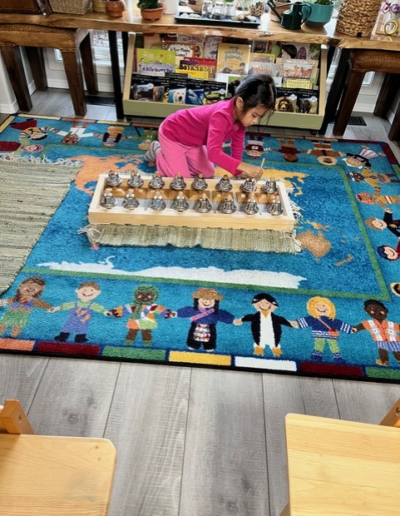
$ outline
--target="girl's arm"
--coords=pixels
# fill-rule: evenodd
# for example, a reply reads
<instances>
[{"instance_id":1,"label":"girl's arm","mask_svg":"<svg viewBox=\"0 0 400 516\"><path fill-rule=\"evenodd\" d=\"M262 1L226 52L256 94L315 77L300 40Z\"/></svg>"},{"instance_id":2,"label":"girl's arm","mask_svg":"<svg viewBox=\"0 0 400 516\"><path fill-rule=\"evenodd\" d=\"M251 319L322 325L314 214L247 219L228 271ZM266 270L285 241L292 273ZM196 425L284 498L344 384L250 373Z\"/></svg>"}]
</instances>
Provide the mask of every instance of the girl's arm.
<instances>
[{"instance_id":1,"label":"girl's arm","mask_svg":"<svg viewBox=\"0 0 400 516\"><path fill-rule=\"evenodd\" d=\"M238 171L240 172L239 178L242 179L254 179L258 180L262 177L263 171L264 170L259 167L248 163L241 162L238 167Z\"/></svg>"},{"instance_id":2,"label":"girl's arm","mask_svg":"<svg viewBox=\"0 0 400 516\"><path fill-rule=\"evenodd\" d=\"M241 159L230 156L223 151L223 145L225 142L225 134L229 129L230 123L224 115L220 113L215 113L210 120L209 125L207 143L207 151L209 160L216 165L217 165L234 175L241 175L238 167L241 163Z\"/></svg>"}]
</instances>

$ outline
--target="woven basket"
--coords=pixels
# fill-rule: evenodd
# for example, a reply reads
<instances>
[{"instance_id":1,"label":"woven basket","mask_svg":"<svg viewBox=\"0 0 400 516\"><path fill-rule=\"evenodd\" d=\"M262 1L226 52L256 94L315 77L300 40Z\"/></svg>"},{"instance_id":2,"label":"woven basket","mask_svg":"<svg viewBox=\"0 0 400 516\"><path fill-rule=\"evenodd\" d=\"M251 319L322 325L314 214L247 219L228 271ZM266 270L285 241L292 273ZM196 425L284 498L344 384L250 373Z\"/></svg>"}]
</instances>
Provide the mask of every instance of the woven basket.
<instances>
[{"instance_id":1,"label":"woven basket","mask_svg":"<svg viewBox=\"0 0 400 516\"><path fill-rule=\"evenodd\" d=\"M343 0L338 15L338 20L336 26L336 31L342 33L356 37L365 37L370 36L374 27L382 2L382 0Z\"/></svg>"},{"instance_id":2,"label":"woven basket","mask_svg":"<svg viewBox=\"0 0 400 516\"><path fill-rule=\"evenodd\" d=\"M92 4L92 0L50 0L51 6L54 12L62 13L75 14L84 14L91 8Z\"/></svg>"},{"instance_id":3,"label":"woven basket","mask_svg":"<svg viewBox=\"0 0 400 516\"><path fill-rule=\"evenodd\" d=\"M93 10L94 12L98 12L105 13L106 11L106 0L92 0L93 4Z\"/></svg>"}]
</instances>

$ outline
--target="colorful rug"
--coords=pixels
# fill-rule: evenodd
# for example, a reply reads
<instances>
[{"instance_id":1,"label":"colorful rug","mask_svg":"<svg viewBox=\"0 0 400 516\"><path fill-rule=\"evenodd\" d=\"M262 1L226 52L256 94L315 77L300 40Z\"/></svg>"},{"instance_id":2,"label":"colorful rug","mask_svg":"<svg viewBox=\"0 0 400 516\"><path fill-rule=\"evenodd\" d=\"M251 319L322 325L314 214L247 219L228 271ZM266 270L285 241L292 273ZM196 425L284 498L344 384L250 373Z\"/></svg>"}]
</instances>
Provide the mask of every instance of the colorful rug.
<instances>
[{"instance_id":1,"label":"colorful rug","mask_svg":"<svg viewBox=\"0 0 400 516\"><path fill-rule=\"evenodd\" d=\"M20 115L3 124L0 142L0 157L9 161L29 158L41 163L63 161L81 166L75 181L30 254L12 285L0 300L0 349L5 352L160 363L367 380L400 382L400 274L397 260L400 256L400 203L399 166L385 143L248 135L246 145L247 160L258 165L263 156L271 174L284 180L299 211L296 239L302 246L301 252L289 254L192 248L90 245L87 238L88 208L98 175L112 169L126 172L137 166L145 172L155 172L142 158L150 140L156 138L156 128L100 121L33 117Z\"/></svg>"}]
</instances>

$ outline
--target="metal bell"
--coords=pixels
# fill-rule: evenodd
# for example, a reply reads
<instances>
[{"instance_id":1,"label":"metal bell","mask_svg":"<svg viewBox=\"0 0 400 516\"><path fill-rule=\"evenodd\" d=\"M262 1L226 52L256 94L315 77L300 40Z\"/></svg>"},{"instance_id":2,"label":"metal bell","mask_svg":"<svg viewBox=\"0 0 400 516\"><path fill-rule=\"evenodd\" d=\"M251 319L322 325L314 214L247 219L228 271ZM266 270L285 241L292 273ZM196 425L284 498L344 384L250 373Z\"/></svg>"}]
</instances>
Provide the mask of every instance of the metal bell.
<instances>
[{"instance_id":1,"label":"metal bell","mask_svg":"<svg viewBox=\"0 0 400 516\"><path fill-rule=\"evenodd\" d=\"M224 175L221 179L216 185L215 187L216 189L217 190L221 192L228 192L232 190L232 185L230 180L228 176L226 175Z\"/></svg>"},{"instance_id":2,"label":"metal bell","mask_svg":"<svg viewBox=\"0 0 400 516\"><path fill-rule=\"evenodd\" d=\"M241 185L241 191L245 193L251 193L255 191L256 189L256 180L254 179L246 179Z\"/></svg>"},{"instance_id":3,"label":"metal bell","mask_svg":"<svg viewBox=\"0 0 400 516\"><path fill-rule=\"evenodd\" d=\"M130 177L127 182L128 186L132 188L140 188L142 185L143 187L144 182L141 176L138 171L139 170L134 170L136 171L132 171Z\"/></svg>"},{"instance_id":4,"label":"metal bell","mask_svg":"<svg viewBox=\"0 0 400 516\"><path fill-rule=\"evenodd\" d=\"M193 190L200 191L207 189L207 183L202 174L199 174L199 175L195 177L192 183L191 187Z\"/></svg>"},{"instance_id":5,"label":"metal bell","mask_svg":"<svg viewBox=\"0 0 400 516\"><path fill-rule=\"evenodd\" d=\"M283 212L282 206L279 197L276 197L272 202L269 209L269 213L274 216L278 216L282 214Z\"/></svg>"},{"instance_id":6,"label":"metal bell","mask_svg":"<svg viewBox=\"0 0 400 516\"><path fill-rule=\"evenodd\" d=\"M277 191L276 181L272 178L271 179L267 179L264 184L261 188L261 191L264 193L275 194Z\"/></svg>"},{"instance_id":7,"label":"metal bell","mask_svg":"<svg viewBox=\"0 0 400 516\"><path fill-rule=\"evenodd\" d=\"M206 194L204 193L200 199L195 203L194 209L199 213L207 213L212 210L212 206Z\"/></svg>"},{"instance_id":8,"label":"metal bell","mask_svg":"<svg viewBox=\"0 0 400 516\"><path fill-rule=\"evenodd\" d=\"M155 193L154 197L151 199L150 204L150 208L154 210L155 211L161 211L165 209L166 208L166 204L161 193Z\"/></svg>"},{"instance_id":9,"label":"metal bell","mask_svg":"<svg viewBox=\"0 0 400 516\"><path fill-rule=\"evenodd\" d=\"M174 200L172 204L172 208L177 211L180 212L186 211L189 207L189 205L183 193L181 191L176 198Z\"/></svg>"},{"instance_id":10,"label":"metal bell","mask_svg":"<svg viewBox=\"0 0 400 516\"><path fill-rule=\"evenodd\" d=\"M165 183L163 179L159 174L160 173L156 172L155 173L151 180L150 181L148 186L153 189L162 189L165 185Z\"/></svg>"},{"instance_id":11,"label":"metal bell","mask_svg":"<svg viewBox=\"0 0 400 516\"><path fill-rule=\"evenodd\" d=\"M254 197L252 197L244 204L243 211L248 215L254 215L258 213L259 211L258 205L256 199L255 201Z\"/></svg>"},{"instance_id":12,"label":"metal bell","mask_svg":"<svg viewBox=\"0 0 400 516\"><path fill-rule=\"evenodd\" d=\"M178 175L174 177L170 184L170 188L177 191L184 190L186 186L186 184L181 174L179 173Z\"/></svg>"},{"instance_id":13,"label":"metal bell","mask_svg":"<svg viewBox=\"0 0 400 516\"><path fill-rule=\"evenodd\" d=\"M233 200L232 195L228 195L227 198L221 201L218 207L218 211L225 214L233 214L237 209Z\"/></svg>"},{"instance_id":14,"label":"metal bell","mask_svg":"<svg viewBox=\"0 0 400 516\"><path fill-rule=\"evenodd\" d=\"M116 200L112 192L112 188L106 188L100 201L100 205L104 208L109 209L113 208L116 204Z\"/></svg>"},{"instance_id":15,"label":"metal bell","mask_svg":"<svg viewBox=\"0 0 400 516\"><path fill-rule=\"evenodd\" d=\"M134 193L134 189L128 189L128 190L123 200L122 205L125 209L132 210L139 206L139 202Z\"/></svg>"},{"instance_id":16,"label":"metal bell","mask_svg":"<svg viewBox=\"0 0 400 516\"><path fill-rule=\"evenodd\" d=\"M122 182L122 180L117 171L110 170L109 169L108 174L106 181L106 185L109 186L114 187L119 186Z\"/></svg>"}]
</instances>

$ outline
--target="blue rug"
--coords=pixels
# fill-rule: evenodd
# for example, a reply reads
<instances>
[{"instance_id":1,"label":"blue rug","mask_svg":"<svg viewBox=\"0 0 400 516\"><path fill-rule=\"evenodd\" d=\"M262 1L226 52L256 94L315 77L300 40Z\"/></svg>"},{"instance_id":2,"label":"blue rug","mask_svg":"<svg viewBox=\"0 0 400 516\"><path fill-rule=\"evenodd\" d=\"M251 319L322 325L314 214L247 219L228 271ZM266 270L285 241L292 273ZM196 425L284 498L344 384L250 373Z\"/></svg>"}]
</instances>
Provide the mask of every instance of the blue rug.
<instances>
[{"instance_id":1,"label":"blue rug","mask_svg":"<svg viewBox=\"0 0 400 516\"><path fill-rule=\"evenodd\" d=\"M292 189L291 198L301 210L295 236L303 248L298 254L286 254L214 250L200 248L90 246L86 234L79 231L87 225L88 208L98 175L110 169L128 172L136 165L145 172L155 172L143 159L144 152L156 135L156 128L101 121L21 116L9 119L1 128L0 159L46 162L72 162L82 164L76 180L32 251L13 284L0 300L0 349L6 352L161 363L344 378L398 382L400 378L400 278L399 268L400 204L399 166L386 143L310 138L286 138L254 134L247 137L246 160L256 164L266 157L266 165Z\"/></svg>"}]
</instances>

